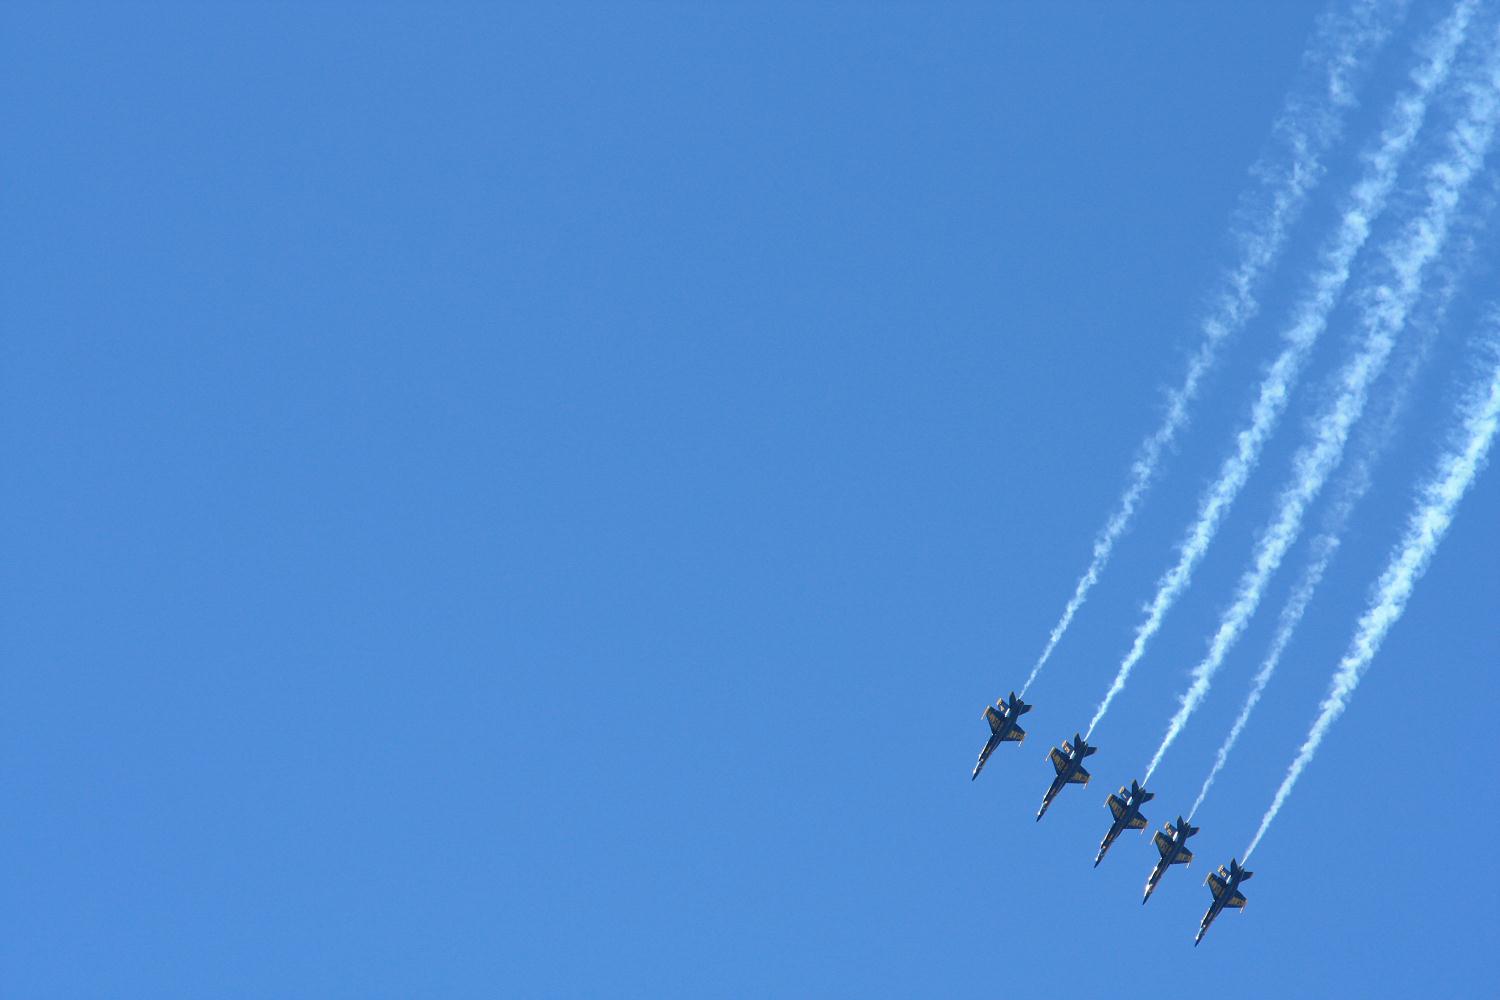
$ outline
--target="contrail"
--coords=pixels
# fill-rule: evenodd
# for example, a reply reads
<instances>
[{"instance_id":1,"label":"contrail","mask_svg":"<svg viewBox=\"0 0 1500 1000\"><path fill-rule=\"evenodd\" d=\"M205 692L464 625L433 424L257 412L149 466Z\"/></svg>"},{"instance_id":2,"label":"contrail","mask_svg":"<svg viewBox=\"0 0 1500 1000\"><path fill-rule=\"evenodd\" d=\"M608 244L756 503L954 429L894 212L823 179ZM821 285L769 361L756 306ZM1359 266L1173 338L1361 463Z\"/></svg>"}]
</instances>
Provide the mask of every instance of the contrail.
<instances>
[{"instance_id":1,"label":"contrail","mask_svg":"<svg viewBox=\"0 0 1500 1000\"><path fill-rule=\"evenodd\" d=\"M1427 60L1412 72L1412 88L1398 98L1376 150L1366 156L1366 174L1356 186L1310 297L1302 303L1298 320L1287 337L1291 342L1273 368L1257 405L1257 420L1269 390L1280 405L1272 419L1285 407L1287 382L1273 382L1282 364L1292 358L1293 378L1313 341L1324 328L1329 315L1349 277L1352 261L1369 236L1371 225L1384 208L1401 163L1420 130L1432 92L1445 80L1475 11L1475 3L1462 0L1436 30L1433 39L1422 47L1428 51ZM1278 513L1260 539L1252 563L1239 580L1234 604L1226 611L1204 657L1191 672L1192 682L1144 774L1148 782L1190 717L1208 693L1214 675L1256 611L1267 584L1299 534L1303 515L1339 459L1350 424L1359 416L1369 380L1360 387L1345 378L1345 395L1333 409L1334 435L1322 435L1313 448L1299 451L1294 467L1299 470L1299 481L1281 495ZM1452 206L1436 201L1433 210L1451 214ZM1369 379L1378 374L1379 364L1371 366ZM1387 339L1393 345L1396 326Z\"/></svg>"},{"instance_id":2,"label":"contrail","mask_svg":"<svg viewBox=\"0 0 1500 1000\"><path fill-rule=\"evenodd\" d=\"M1462 441L1442 457L1435 475L1422 487L1402 541L1375 586L1370 607L1360 619L1348 649L1340 661L1318 715L1244 855L1250 858L1333 723L1337 720L1393 624L1399 619L1416 582L1421 578L1452 520L1457 506L1485 462L1500 423L1500 362L1489 371L1488 384L1481 386L1464 408ZM1500 353L1500 336L1493 336L1488 346L1492 363ZM1491 312L1491 326L1500 327L1500 308Z\"/></svg>"},{"instance_id":3,"label":"contrail","mask_svg":"<svg viewBox=\"0 0 1500 1000\"><path fill-rule=\"evenodd\" d=\"M1474 0L1462 0L1438 28L1433 39L1422 46L1428 56L1412 73L1412 87L1397 98L1375 148L1364 156L1365 172L1352 190L1333 238L1322 254L1321 265L1310 290L1297 307L1292 324L1282 335L1286 345L1263 380L1248 425L1237 433L1234 451L1223 461L1218 476L1201 501L1198 515L1180 545L1178 562L1163 576L1136 636L1090 726L1090 735L1126 682L1166 615L1186 586L1256 464L1268 438L1274 432L1306 360L1348 282L1353 261L1368 239L1372 224L1384 210L1401 165L1420 131L1432 92L1445 79L1474 12ZM1237 633L1229 634L1223 626L1208 659L1195 670L1195 682L1146 772L1147 782L1188 715L1206 692L1208 679ZM1236 608L1246 620L1245 599L1243 587Z\"/></svg>"},{"instance_id":4,"label":"contrail","mask_svg":"<svg viewBox=\"0 0 1500 1000\"><path fill-rule=\"evenodd\" d=\"M1240 261L1225 277L1225 286L1202 325L1203 341L1190 359L1183 383L1167 395L1166 415L1160 427L1143 442L1130 469L1128 484L1115 509L1095 538L1091 560L1020 692L1024 695L1039 674L1109 561L1115 543L1128 527L1153 480L1162 456L1188 421L1188 412L1225 339L1238 332L1257 312L1256 290L1283 250L1287 236L1324 171L1320 160L1341 132L1344 114L1354 105L1358 80L1390 32L1389 20L1404 13L1405 1L1395 4L1388 19L1376 2L1363 0L1342 16L1323 16L1303 60L1304 66L1316 66L1317 85L1298 89L1291 95L1273 128L1272 153L1264 154L1251 170L1260 183L1256 193L1243 196L1238 217L1256 220L1251 226L1240 225L1231 240L1239 247Z\"/></svg>"},{"instance_id":5,"label":"contrail","mask_svg":"<svg viewBox=\"0 0 1500 1000\"><path fill-rule=\"evenodd\" d=\"M1463 261L1452 269L1435 297L1432 315L1425 326L1423 339L1407 359L1379 420L1373 425L1363 427L1359 461L1346 473L1337 497L1325 515L1322 531L1310 544L1309 560L1280 614L1274 639L1252 682L1251 689L1240 712L1216 754L1214 763L1189 811L1188 820L1193 820L1258 704L1327 569L1339 549L1347 521L1371 485L1374 465L1379 461L1406 406L1410 390L1445 319L1448 308L1473 255L1474 241L1471 236L1457 256Z\"/></svg>"}]
</instances>

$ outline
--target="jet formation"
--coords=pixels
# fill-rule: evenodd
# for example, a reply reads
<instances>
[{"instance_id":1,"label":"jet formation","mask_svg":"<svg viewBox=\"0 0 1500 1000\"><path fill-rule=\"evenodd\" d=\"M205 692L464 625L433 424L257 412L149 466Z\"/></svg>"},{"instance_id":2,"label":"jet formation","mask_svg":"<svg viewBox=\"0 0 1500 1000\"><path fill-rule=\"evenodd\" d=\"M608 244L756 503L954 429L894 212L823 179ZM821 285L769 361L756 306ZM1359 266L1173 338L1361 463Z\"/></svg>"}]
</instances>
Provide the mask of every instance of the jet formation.
<instances>
[{"instance_id":1,"label":"jet formation","mask_svg":"<svg viewBox=\"0 0 1500 1000\"><path fill-rule=\"evenodd\" d=\"M1047 753L1055 774L1035 817L1039 822L1061 790L1070 784L1088 784L1092 776L1082 762L1097 752L1098 746L1090 745L1079 732ZM1127 830L1145 830L1149 824L1141 809L1156 796L1134 780L1104 800L1112 815L1112 822L1101 843L1093 865L1097 868L1120 834ZM1194 856L1187 846L1188 839L1200 832L1179 814L1174 822L1168 822L1151 838L1160 856L1146 881L1142 903L1148 902L1164 874L1174 865L1190 865ZM1017 722L1018 717L1033 709L1013 692L983 710L991 731L970 777L975 780L997 747L1006 742L1023 742L1026 734ZM1195 947L1224 908L1243 908L1247 900L1238 887L1253 875L1232 858L1227 867L1221 866L1205 880L1213 896L1194 941Z\"/></svg>"}]
</instances>

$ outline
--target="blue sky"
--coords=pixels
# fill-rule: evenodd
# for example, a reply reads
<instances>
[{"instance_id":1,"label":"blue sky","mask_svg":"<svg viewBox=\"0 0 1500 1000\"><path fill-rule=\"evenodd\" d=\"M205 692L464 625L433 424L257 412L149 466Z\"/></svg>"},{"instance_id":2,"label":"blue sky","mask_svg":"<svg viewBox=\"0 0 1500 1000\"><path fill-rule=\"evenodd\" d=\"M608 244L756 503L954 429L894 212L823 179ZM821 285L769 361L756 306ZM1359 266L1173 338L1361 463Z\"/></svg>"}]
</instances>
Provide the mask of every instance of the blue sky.
<instances>
[{"instance_id":1,"label":"blue sky","mask_svg":"<svg viewBox=\"0 0 1500 1000\"><path fill-rule=\"evenodd\" d=\"M1249 905L1192 948L1208 869L1243 851L1297 747L1475 372L1480 318L1499 258L1481 206L1500 183L1492 157L1459 214L1477 249L1339 554L1261 708L1201 812L1196 864L1138 903L1155 851L1130 834L1093 870L1108 792L1144 769L1358 328L1352 301L1341 302L1275 437L1188 589L1098 730L1093 783L1031 820L1050 777L1046 748L1086 726L1250 399L1368 141L1443 5L1418 5L1374 58L1345 132L1250 326L1226 348L1140 516L1032 692L1026 744L1002 747L973 784L983 705L1023 682L1192 349L1211 294L1236 257L1230 225L1315 29L1313 4L1144 6L988 5L7 6L0 16L0 247L0 421L5 519L0 825L8 876L0 950L6 992L17 996L976 995L1152 995L1171 988L1260 996L1270 974L1291 995L1475 995L1494 984L1481 943L1498 925L1473 876L1499 812L1484 756L1500 659L1500 475L1483 475L1352 703L1256 853ZM1152 828L1188 807L1235 712L1307 548L1303 541L1153 782ZM1371 245L1383 245L1421 205L1420 174L1460 106L1443 90ZM1492 31L1499 10L1485 3L1472 34Z\"/></svg>"}]
</instances>

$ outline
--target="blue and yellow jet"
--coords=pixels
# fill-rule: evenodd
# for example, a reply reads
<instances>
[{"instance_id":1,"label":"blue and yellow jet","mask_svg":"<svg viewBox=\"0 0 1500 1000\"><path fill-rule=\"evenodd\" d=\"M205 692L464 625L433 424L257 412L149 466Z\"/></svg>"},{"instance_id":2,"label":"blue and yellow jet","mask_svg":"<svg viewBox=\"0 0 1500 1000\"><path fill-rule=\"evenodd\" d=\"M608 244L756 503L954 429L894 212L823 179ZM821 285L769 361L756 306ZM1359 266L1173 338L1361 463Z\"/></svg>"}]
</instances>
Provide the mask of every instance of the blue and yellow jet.
<instances>
[{"instance_id":1,"label":"blue and yellow jet","mask_svg":"<svg viewBox=\"0 0 1500 1000\"><path fill-rule=\"evenodd\" d=\"M1149 823L1140 811L1141 805L1154 798L1154 794L1147 791L1133 780L1129 787L1121 786L1117 793L1108 796L1106 803L1114 818L1112 823L1100 846L1094 864L1097 868L1108 850L1120 833L1125 829L1144 830Z\"/></svg>"},{"instance_id":2,"label":"blue and yellow jet","mask_svg":"<svg viewBox=\"0 0 1500 1000\"><path fill-rule=\"evenodd\" d=\"M1239 885L1253 876L1253 872L1246 870L1238 864L1236 859L1231 859L1228 868L1221 866L1207 877L1206 882L1212 893L1213 899L1201 922L1195 941L1195 947L1200 942L1210 925L1224 908L1242 909L1246 904L1246 897L1238 891Z\"/></svg>"},{"instance_id":3,"label":"blue and yellow jet","mask_svg":"<svg viewBox=\"0 0 1500 1000\"><path fill-rule=\"evenodd\" d=\"M1173 864L1190 865L1194 855L1186 847L1187 838L1199 832L1199 828L1191 826L1179 814L1175 824L1169 822L1153 836L1153 841L1159 852L1160 859L1152 871L1145 886L1143 904L1148 901L1164 873Z\"/></svg>"},{"instance_id":4,"label":"blue and yellow jet","mask_svg":"<svg viewBox=\"0 0 1500 1000\"><path fill-rule=\"evenodd\" d=\"M1025 703L1012 691L1008 699L1002 698L992 707L986 707L984 717L990 726L991 734L981 752L971 775L971 780L976 778L995 749L1004 741L1023 742L1027 733L1016 723L1019 716L1030 711L1033 706Z\"/></svg>"},{"instance_id":5,"label":"blue and yellow jet","mask_svg":"<svg viewBox=\"0 0 1500 1000\"><path fill-rule=\"evenodd\" d=\"M1068 784L1076 783L1085 785L1091 780L1091 775L1082 765L1082 761L1087 757L1097 752L1097 747L1089 746L1080 734L1075 733L1072 743L1065 741L1060 748L1055 747L1051 749L1048 756L1054 767L1056 775L1045 796L1036 818L1040 820L1059 791Z\"/></svg>"}]
</instances>

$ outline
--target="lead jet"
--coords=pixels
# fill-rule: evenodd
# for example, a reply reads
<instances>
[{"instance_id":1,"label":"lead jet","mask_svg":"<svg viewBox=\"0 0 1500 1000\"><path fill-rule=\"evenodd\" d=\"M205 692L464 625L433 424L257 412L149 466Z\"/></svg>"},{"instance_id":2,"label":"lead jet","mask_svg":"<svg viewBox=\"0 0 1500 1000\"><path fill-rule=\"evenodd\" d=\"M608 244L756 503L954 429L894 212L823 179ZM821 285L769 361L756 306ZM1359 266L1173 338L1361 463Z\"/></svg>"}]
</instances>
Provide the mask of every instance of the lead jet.
<instances>
[{"instance_id":1,"label":"lead jet","mask_svg":"<svg viewBox=\"0 0 1500 1000\"><path fill-rule=\"evenodd\" d=\"M1231 859L1228 868L1221 866L1207 877L1206 882L1213 896L1213 900L1203 918L1195 940L1195 947L1202 939L1208 928L1225 907L1241 909L1246 905L1246 897L1238 891L1239 884L1253 877L1253 872L1246 870L1238 864L1236 859Z\"/></svg>"},{"instance_id":2,"label":"lead jet","mask_svg":"<svg viewBox=\"0 0 1500 1000\"><path fill-rule=\"evenodd\" d=\"M1081 735L1076 733L1072 743L1065 741L1060 748L1053 747L1048 754L1057 775L1047 791L1036 818L1040 820L1060 790L1067 784L1076 783L1087 785L1092 776L1082 765L1082 760L1098 751L1096 746L1089 746Z\"/></svg>"},{"instance_id":3,"label":"lead jet","mask_svg":"<svg viewBox=\"0 0 1500 1000\"><path fill-rule=\"evenodd\" d=\"M990 725L991 734L981 752L970 779L976 778L995 749L1003 742L1011 741L1023 742L1027 733L1016 723L1019 716L1031 710L1033 706L1025 703L1012 691L1007 699L1001 698L994 707L986 707L984 717Z\"/></svg>"},{"instance_id":4,"label":"lead jet","mask_svg":"<svg viewBox=\"0 0 1500 1000\"><path fill-rule=\"evenodd\" d=\"M1160 854L1160 859L1152 871L1145 888L1143 904L1150 898L1161 878L1171 865L1178 864L1190 865L1194 855L1186 846L1186 842L1189 837L1199 832L1199 828L1191 826L1179 814L1175 824L1168 823L1154 835L1153 841Z\"/></svg>"},{"instance_id":5,"label":"lead jet","mask_svg":"<svg viewBox=\"0 0 1500 1000\"><path fill-rule=\"evenodd\" d=\"M1147 791L1133 780L1129 787L1121 786L1117 793L1108 796L1106 803L1115 818L1102 842L1094 863L1096 869L1108 850L1121 832L1126 829L1143 830L1149 825L1146 819L1140 812L1141 805L1154 798L1154 794Z\"/></svg>"}]
</instances>

